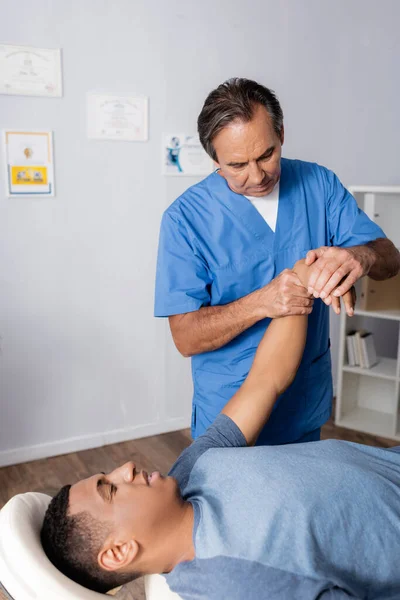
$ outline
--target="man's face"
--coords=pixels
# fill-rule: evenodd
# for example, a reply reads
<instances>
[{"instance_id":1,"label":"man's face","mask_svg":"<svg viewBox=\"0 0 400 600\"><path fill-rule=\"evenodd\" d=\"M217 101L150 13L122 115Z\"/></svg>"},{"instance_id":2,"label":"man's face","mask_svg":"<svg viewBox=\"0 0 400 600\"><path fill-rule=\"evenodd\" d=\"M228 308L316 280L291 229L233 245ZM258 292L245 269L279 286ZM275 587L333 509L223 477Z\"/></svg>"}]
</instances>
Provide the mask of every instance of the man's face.
<instances>
[{"instance_id":1,"label":"man's face","mask_svg":"<svg viewBox=\"0 0 400 600\"><path fill-rule=\"evenodd\" d=\"M162 539L163 533L169 516L183 503L178 485L175 479L171 477L163 477L157 471L149 475L144 471L137 471L135 463L129 462L107 474L99 474L80 481L71 487L69 498L69 514L73 515L85 511L102 523L107 523L111 529L107 543L122 543L134 539L143 546L156 543L158 538Z\"/></svg>"},{"instance_id":2,"label":"man's face","mask_svg":"<svg viewBox=\"0 0 400 600\"><path fill-rule=\"evenodd\" d=\"M226 179L229 186L233 191L239 194L258 197L268 194L273 190L280 177L280 169L281 149L284 139L283 129L279 138L274 130L271 118L266 110L262 105L258 105L250 122L234 121L221 131L213 140L213 144L217 157L221 175Z\"/></svg>"}]
</instances>

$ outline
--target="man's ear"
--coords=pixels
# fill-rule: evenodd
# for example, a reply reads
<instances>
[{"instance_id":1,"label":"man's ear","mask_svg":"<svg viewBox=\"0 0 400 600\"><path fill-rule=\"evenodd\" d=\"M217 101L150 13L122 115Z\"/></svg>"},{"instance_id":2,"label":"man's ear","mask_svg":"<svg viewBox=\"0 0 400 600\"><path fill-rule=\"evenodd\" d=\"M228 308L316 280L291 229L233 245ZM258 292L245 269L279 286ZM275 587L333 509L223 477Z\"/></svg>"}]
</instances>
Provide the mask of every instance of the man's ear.
<instances>
[{"instance_id":1,"label":"man's ear","mask_svg":"<svg viewBox=\"0 0 400 600\"><path fill-rule=\"evenodd\" d=\"M136 558L139 552L139 544L133 539L126 542L115 542L106 547L103 548L98 555L98 563L100 567L108 571L115 571L129 566Z\"/></svg>"},{"instance_id":2,"label":"man's ear","mask_svg":"<svg viewBox=\"0 0 400 600\"><path fill-rule=\"evenodd\" d=\"M284 143L284 125L282 125L280 137L281 143L282 146Z\"/></svg>"},{"instance_id":3,"label":"man's ear","mask_svg":"<svg viewBox=\"0 0 400 600\"><path fill-rule=\"evenodd\" d=\"M225 175L224 174L221 169L220 164L215 160L213 160L214 169L218 171L220 176L224 177L226 179Z\"/></svg>"}]
</instances>

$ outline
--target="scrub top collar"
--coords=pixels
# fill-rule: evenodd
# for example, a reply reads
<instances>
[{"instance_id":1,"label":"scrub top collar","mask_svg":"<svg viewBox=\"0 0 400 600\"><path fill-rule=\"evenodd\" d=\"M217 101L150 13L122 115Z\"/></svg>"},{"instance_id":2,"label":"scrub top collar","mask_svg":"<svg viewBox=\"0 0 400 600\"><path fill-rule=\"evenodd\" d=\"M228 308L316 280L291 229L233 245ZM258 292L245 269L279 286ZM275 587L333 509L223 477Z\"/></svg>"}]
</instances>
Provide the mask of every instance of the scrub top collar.
<instances>
[{"instance_id":1,"label":"scrub top collar","mask_svg":"<svg viewBox=\"0 0 400 600\"><path fill-rule=\"evenodd\" d=\"M258 211L246 197L231 190L225 178L219 174L219 168L209 177L209 187L213 195L238 217L245 227L253 234L256 239L270 250L276 251L291 244L293 239L293 225L296 218L296 214L294 199L292 194L288 193L290 186L290 172L289 174L290 165L283 159L281 159L281 172L277 220L275 233L269 226L265 220Z\"/></svg>"}]
</instances>

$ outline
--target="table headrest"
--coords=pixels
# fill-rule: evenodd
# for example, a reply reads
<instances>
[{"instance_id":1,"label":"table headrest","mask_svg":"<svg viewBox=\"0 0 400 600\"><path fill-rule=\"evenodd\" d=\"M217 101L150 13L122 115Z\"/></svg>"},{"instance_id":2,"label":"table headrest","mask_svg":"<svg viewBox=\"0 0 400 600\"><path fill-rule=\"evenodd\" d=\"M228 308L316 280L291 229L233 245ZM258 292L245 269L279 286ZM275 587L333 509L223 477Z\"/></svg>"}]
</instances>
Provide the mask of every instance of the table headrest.
<instances>
[{"instance_id":1,"label":"table headrest","mask_svg":"<svg viewBox=\"0 0 400 600\"><path fill-rule=\"evenodd\" d=\"M40 539L40 532L46 510L51 500L50 496L44 494L31 492L14 496L3 508L0 512L0 581L13 600L95 600L104 599L108 596L91 591L70 580L54 567L47 557L42 547ZM160 575L145 576L145 585L147 600L179 600L179 596L170 591L165 579Z\"/></svg>"},{"instance_id":2,"label":"table headrest","mask_svg":"<svg viewBox=\"0 0 400 600\"><path fill-rule=\"evenodd\" d=\"M52 497L43 494L31 492L15 496L0 510L0 581L11 596L16 600L72 600L94 600L105 599L104 595L89 590L70 580L54 567L47 557L42 547L40 539L40 532L46 510Z\"/></svg>"}]
</instances>

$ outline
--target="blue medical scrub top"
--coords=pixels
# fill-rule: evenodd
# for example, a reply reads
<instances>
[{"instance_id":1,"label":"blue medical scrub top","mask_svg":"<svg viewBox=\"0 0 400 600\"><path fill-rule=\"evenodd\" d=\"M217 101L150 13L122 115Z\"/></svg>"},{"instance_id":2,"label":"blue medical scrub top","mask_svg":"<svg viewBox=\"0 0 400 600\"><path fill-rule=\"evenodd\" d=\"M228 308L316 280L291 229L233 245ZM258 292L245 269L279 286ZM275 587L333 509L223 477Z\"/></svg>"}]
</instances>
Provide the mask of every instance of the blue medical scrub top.
<instances>
[{"instance_id":1,"label":"blue medical scrub top","mask_svg":"<svg viewBox=\"0 0 400 600\"><path fill-rule=\"evenodd\" d=\"M162 317L196 311L202 307L228 304L266 285L286 268L290 268L310 250L322 246L355 246L385 236L382 230L367 217L333 172L316 164L282 158L277 224L274 232L247 198L232 191L223 177L216 172L189 189L166 210L162 219L159 244L155 296L155 316ZM329 308L320 300L316 300L309 322L305 352L294 382L278 400L266 425L259 438L258 444L280 444L293 442L322 425L331 416L332 382L329 334ZM271 319L263 319L219 349L193 356L191 360L194 388L192 422L192 434L195 439L204 432L243 382L249 371L258 345Z\"/></svg>"}]
</instances>

